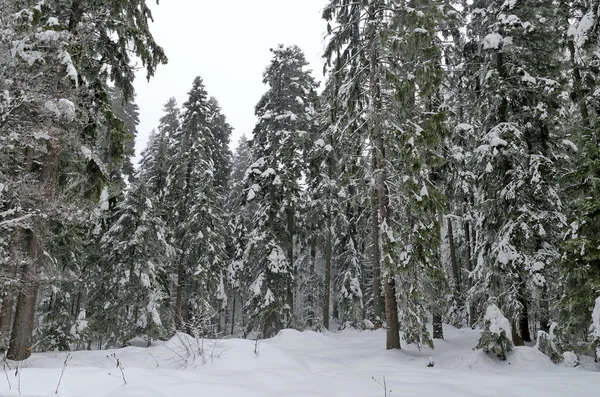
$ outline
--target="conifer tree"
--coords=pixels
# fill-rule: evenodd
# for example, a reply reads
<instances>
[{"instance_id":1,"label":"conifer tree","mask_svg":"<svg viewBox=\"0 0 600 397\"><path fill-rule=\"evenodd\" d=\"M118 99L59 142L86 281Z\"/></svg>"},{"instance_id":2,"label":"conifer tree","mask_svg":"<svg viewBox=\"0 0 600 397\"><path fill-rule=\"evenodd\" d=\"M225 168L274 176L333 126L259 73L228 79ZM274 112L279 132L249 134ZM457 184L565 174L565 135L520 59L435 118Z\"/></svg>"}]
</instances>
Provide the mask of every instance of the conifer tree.
<instances>
[{"instance_id":1,"label":"conifer tree","mask_svg":"<svg viewBox=\"0 0 600 397\"><path fill-rule=\"evenodd\" d=\"M219 151L228 147L216 144L215 132L211 128L211 111L208 95L201 78L197 77L194 81L187 100L183 105L180 128L174 132L170 140L172 156L168 173L168 200L173 215L169 225L173 234L173 244L177 250L176 259L177 275L175 313L175 323L178 330L186 329L191 332L204 332L217 311L217 300L223 300L222 293L216 290L225 275L225 242L227 226L223 211L224 199L215 188L215 165L212 158L227 158Z\"/></svg>"},{"instance_id":2,"label":"conifer tree","mask_svg":"<svg viewBox=\"0 0 600 397\"><path fill-rule=\"evenodd\" d=\"M572 91L571 98L575 107L573 112L569 114L569 122L565 129L570 127L577 152L573 154L573 171L566 175L566 196L572 203L568 221L570 228L562 247L561 269L564 291L558 306L560 315L559 330L564 342L573 343L580 340L586 335L595 298L600 290L600 232L599 224L600 164L600 73L598 69L600 58L598 51L600 47L600 31L599 6L596 2L575 1L566 3L566 11L572 22L566 34L566 42L569 53L569 68Z\"/></svg>"},{"instance_id":3,"label":"conifer tree","mask_svg":"<svg viewBox=\"0 0 600 397\"><path fill-rule=\"evenodd\" d=\"M250 233L244 261L251 264L253 281L250 290L251 295L245 308L249 316L248 331L257 330L265 337L272 336L280 330L292 324L294 298L293 293L295 251L294 247L296 214L300 193L299 181L302 175L304 157L302 151L306 137L313 127L316 101L316 84L306 68L307 63L301 50L297 46L287 47L279 46L273 51L273 59L265 71L263 82L270 87L257 104L255 112L259 120L254 130L254 138L252 142L252 164L245 175L248 188L247 202L256 201L258 208L254 218L254 227Z\"/></svg>"},{"instance_id":4,"label":"conifer tree","mask_svg":"<svg viewBox=\"0 0 600 397\"><path fill-rule=\"evenodd\" d=\"M557 233L564 221L562 204L556 182L557 170L560 164L560 152L557 147L559 119L562 106L560 95L561 65L560 50L556 36L556 27L561 25L554 3L489 1L472 5L469 29L475 49L466 61L477 68L473 88L477 95L476 119L480 120L476 126L479 145L474 152L473 165L478 185L476 206L480 225L477 235L477 265L473 274L475 284L471 290L471 298L483 304L496 303L514 325L512 335L517 345L529 340L529 314L548 300L539 298L550 279L557 252Z\"/></svg>"}]
</instances>

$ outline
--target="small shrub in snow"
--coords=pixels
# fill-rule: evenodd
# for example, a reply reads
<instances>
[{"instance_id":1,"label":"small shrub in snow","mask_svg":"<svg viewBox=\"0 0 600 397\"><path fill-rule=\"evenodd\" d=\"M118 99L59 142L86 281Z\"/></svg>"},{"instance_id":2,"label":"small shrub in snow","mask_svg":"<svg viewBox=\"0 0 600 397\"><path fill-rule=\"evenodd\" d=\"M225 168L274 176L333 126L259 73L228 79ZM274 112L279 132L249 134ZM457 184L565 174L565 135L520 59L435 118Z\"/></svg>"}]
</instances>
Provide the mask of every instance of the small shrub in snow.
<instances>
[{"instance_id":1,"label":"small shrub in snow","mask_svg":"<svg viewBox=\"0 0 600 397\"><path fill-rule=\"evenodd\" d=\"M578 356L574 352L568 351L563 353L564 364L568 367L577 367L579 364L579 360Z\"/></svg>"},{"instance_id":2,"label":"small shrub in snow","mask_svg":"<svg viewBox=\"0 0 600 397\"><path fill-rule=\"evenodd\" d=\"M563 361L563 357L560 353L554 341L554 337L552 331L549 333L540 330L538 331L537 340L535 348L550 358L552 362L557 363Z\"/></svg>"},{"instance_id":3,"label":"small shrub in snow","mask_svg":"<svg viewBox=\"0 0 600 397\"><path fill-rule=\"evenodd\" d=\"M512 337L510 323L506 317L502 313L498 307L492 304L487 309L484 319L484 331L483 331L476 349L483 349L486 353L491 351L495 353L501 361L506 360L506 353L512 350Z\"/></svg>"}]
</instances>

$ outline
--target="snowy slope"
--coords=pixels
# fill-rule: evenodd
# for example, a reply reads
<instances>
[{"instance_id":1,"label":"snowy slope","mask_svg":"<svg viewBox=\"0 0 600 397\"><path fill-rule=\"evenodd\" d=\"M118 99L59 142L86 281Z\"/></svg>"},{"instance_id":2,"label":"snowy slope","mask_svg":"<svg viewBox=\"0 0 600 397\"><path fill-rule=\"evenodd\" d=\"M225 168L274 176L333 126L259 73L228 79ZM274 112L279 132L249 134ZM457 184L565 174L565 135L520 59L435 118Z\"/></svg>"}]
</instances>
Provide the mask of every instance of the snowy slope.
<instances>
[{"instance_id":1,"label":"snowy slope","mask_svg":"<svg viewBox=\"0 0 600 397\"><path fill-rule=\"evenodd\" d=\"M384 388L375 381L383 382L383 375L392 396L486 397L537 396L549 397L558 396L580 397L600 395L600 375L596 372L553 365L547 357L529 347L517 348L509 354L506 363L473 349L480 332L445 327L446 341L437 341L436 351L426 349L420 352L411 348L398 351L385 351L385 331L348 331L322 334L284 330L277 337L258 343L258 356L254 353L255 343L249 340L233 339L201 342L182 335L149 348L135 347L107 351L73 352L59 390L58 396L155 397L171 396L276 397L359 397L384 396ZM23 364L20 373L21 392L23 396L54 396L66 353L35 354ZM6 374L12 385L12 391L4 374L0 380L0 396L18 395L17 386L18 380L13 371ZM123 383L119 369L106 356L113 354L123 363L127 385ZM431 357L435 364L433 368L426 367ZM204 357L198 353L204 348Z\"/></svg>"}]
</instances>

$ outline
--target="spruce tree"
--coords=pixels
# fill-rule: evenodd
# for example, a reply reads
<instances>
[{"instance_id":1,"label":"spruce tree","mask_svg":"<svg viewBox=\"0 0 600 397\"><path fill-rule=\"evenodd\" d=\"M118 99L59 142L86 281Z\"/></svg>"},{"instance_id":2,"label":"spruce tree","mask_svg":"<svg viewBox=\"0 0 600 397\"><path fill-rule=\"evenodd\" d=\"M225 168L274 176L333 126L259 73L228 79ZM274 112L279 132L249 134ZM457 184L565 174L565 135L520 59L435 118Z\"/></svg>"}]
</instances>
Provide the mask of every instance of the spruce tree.
<instances>
[{"instance_id":1,"label":"spruce tree","mask_svg":"<svg viewBox=\"0 0 600 397\"><path fill-rule=\"evenodd\" d=\"M226 263L225 241L227 233L227 225L223 210L224 200L219 191L215 189L215 164L212 158L227 158L220 150L228 150L226 145L217 145L210 118L212 114L208 96L201 77L197 77L194 81L187 100L183 105L180 128L174 132L170 139L171 153L170 166L168 172L167 198L172 214L169 224L172 234L173 244L177 251L175 264L177 269L175 312L175 324L177 329L196 333L207 331L218 310L218 300L223 300L222 293L216 289L225 275Z\"/></svg>"},{"instance_id":2,"label":"spruce tree","mask_svg":"<svg viewBox=\"0 0 600 397\"><path fill-rule=\"evenodd\" d=\"M600 126L599 122L600 108L600 73L598 69L600 58L597 50L600 46L600 23L597 17L599 6L596 2L575 1L565 4L567 14L572 22L566 34L566 42L569 55L569 72L571 84L571 97L574 107L573 112L569 114L568 128L572 134L572 140L578 150L572 155L574 170L565 177L566 187L566 196L572 203L568 221L570 229L566 235L562 248L561 269L564 292L558 305L560 317L559 330L564 342L575 344L587 335L587 328L590 322L594 301L600 291L600 232L599 223L600 203L598 199L600 192Z\"/></svg>"},{"instance_id":3,"label":"spruce tree","mask_svg":"<svg viewBox=\"0 0 600 397\"><path fill-rule=\"evenodd\" d=\"M562 107L561 96L561 56L555 28L561 26L555 4L538 1L517 2L487 1L472 5L469 29L474 50L465 61L477 68L472 86L477 96L476 117L479 121L476 127L479 145L474 152L472 167L477 179L477 216L480 224L477 236L477 263L473 275L475 284L471 290L471 298L484 305L495 302L510 320L514 328L512 335L517 345L530 340L529 327L530 312L542 310L540 305L547 304L548 299L540 297L551 278L558 247L557 234L565 220L556 177L560 164L560 152L557 146L559 119Z\"/></svg>"},{"instance_id":4,"label":"spruce tree","mask_svg":"<svg viewBox=\"0 0 600 397\"><path fill-rule=\"evenodd\" d=\"M254 130L252 145L252 164L246 172L247 202L255 201L258 208L254 218L254 227L250 233L243 261L253 265L252 272L253 282L250 288L251 295L245 309L249 316L248 331L256 330L264 337L272 336L282 329L292 324L294 298L293 294L296 226L296 213L300 196L299 181L302 175L304 158L302 151L306 137L313 127L316 99L316 84L306 68L307 63L301 50L297 46L287 47L279 46L273 51L273 59L265 71L263 81L269 88L257 104L255 112L259 120Z\"/></svg>"}]
</instances>

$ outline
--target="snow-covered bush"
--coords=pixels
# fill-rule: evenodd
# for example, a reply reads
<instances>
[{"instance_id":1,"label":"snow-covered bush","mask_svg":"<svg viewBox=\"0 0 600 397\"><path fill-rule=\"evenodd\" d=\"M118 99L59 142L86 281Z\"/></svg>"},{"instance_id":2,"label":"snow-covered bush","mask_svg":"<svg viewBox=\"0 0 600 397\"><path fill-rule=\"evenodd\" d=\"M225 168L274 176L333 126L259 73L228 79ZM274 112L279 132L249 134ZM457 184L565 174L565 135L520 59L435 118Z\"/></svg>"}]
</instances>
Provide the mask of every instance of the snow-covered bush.
<instances>
[{"instance_id":1,"label":"snow-covered bush","mask_svg":"<svg viewBox=\"0 0 600 397\"><path fill-rule=\"evenodd\" d=\"M592 313L592 324L590 328L591 332L592 342L592 346L594 350L595 354L595 358L596 362L600 362L600 297L598 297L595 302L595 306Z\"/></svg>"},{"instance_id":2,"label":"snow-covered bush","mask_svg":"<svg viewBox=\"0 0 600 397\"><path fill-rule=\"evenodd\" d=\"M553 323L550 327L549 333L540 330L537 335L537 339L536 343L535 348L550 358L554 363L558 363L563 361L563 357L560 352L555 342L555 338L554 331L558 323Z\"/></svg>"},{"instance_id":3,"label":"snow-covered bush","mask_svg":"<svg viewBox=\"0 0 600 397\"><path fill-rule=\"evenodd\" d=\"M512 336L510 322L502 313L500 309L492 303L487 309L484 319L484 330L481 335L479 342L476 349L483 349L486 353L491 351L495 353L501 361L506 360L506 353L512 350Z\"/></svg>"},{"instance_id":4,"label":"snow-covered bush","mask_svg":"<svg viewBox=\"0 0 600 397\"><path fill-rule=\"evenodd\" d=\"M571 351L568 351L563 353L563 357L565 366L570 367L577 367L579 364L579 359L576 353L575 353Z\"/></svg>"}]
</instances>

